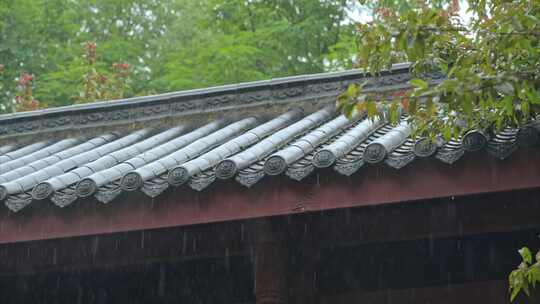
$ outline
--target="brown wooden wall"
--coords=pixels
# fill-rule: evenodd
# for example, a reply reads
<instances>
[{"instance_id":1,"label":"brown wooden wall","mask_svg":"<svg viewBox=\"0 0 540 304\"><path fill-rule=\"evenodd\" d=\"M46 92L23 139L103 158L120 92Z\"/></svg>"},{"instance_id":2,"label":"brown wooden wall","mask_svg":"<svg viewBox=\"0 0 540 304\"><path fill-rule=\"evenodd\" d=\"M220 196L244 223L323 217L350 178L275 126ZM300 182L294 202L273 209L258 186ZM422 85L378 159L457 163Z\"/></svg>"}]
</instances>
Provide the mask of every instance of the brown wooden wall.
<instances>
[{"instance_id":1,"label":"brown wooden wall","mask_svg":"<svg viewBox=\"0 0 540 304\"><path fill-rule=\"evenodd\" d=\"M477 303L485 289L487 299L496 303L506 291L504 284L507 275L520 261L516 250L525 245L540 249L540 189L532 189L393 204L312 212L300 214L257 219L56 239L5 244L0 245L0 303L72 303L73 298L80 299L80 303L136 303L171 303L181 298L182 302L205 303L248 303L256 301L256 294L269 294L265 289L257 289L257 273L265 269L257 266L259 244L262 239L278 245L283 259L269 260L268 265L281 262L284 267L270 267L270 279L281 274L288 303L332 303L350 303L351 298L376 303ZM270 223L270 236L261 233L261 222ZM270 259L280 254L270 254Z\"/></svg>"}]
</instances>

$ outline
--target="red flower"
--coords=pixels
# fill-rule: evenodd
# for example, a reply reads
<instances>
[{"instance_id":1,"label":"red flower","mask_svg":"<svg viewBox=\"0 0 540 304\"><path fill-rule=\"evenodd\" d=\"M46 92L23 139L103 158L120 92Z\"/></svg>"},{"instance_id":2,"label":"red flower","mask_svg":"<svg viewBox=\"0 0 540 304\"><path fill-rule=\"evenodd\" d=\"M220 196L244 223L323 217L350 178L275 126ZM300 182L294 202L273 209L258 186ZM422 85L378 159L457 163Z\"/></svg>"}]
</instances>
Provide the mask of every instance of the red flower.
<instances>
[{"instance_id":1,"label":"red flower","mask_svg":"<svg viewBox=\"0 0 540 304\"><path fill-rule=\"evenodd\" d=\"M96 52L96 47L97 47L95 42L86 42L84 46L85 52L85 56L88 61L89 64L91 64L95 63L97 55Z\"/></svg>"},{"instance_id":2,"label":"red flower","mask_svg":"<svg viewBox=\"0 0 540 304\"><path fill-rule=\"evenodd\" d=\"M130 68L130 65L127 63L113 63L112 65L113 69L118 70L126 70Z\"/></svg>"},{"instance_id":3,"label":"red flower","mask_svg":"<svg viewBox=\"0 0 540 304\"><path fill-rule=\"evenodd\" d=\"M128 76L129 74L130 65L127 63L114 63L113 62L112 67L116 76L124 78Z\"/></svg>"},{"instance_id":4,"label":"red flower","mask_svg":"<svg viewBox=\"0 0 540 304\"><path fill-rule=\"evenodd\" d=\"M22 73L20 76L19 81L19 85L24 87L28 85L33 79L33 75L26 73Z\"/></svg>"},{"instance_id":5,"label":"red flower","mask_svg":"<svg viewBox=\"0 0 540 304\"><path fill-rule=\"evenodd\" d=\"M98 79L97 79L99 83L103 84L107 83L108 79L105 75L100 74L98 77Z\"/></svg>"},{"instance_id":6,"label":"red flower","mask_svg":"<svg viewBox=\"0 0 540 304\"><path fill-rule=\"evenodd\" d=\"M92 53L95 52L96 48L96 43L94 42L86 42L84 46L84 47L87 51Z\"/></svg>"}]
</instances>

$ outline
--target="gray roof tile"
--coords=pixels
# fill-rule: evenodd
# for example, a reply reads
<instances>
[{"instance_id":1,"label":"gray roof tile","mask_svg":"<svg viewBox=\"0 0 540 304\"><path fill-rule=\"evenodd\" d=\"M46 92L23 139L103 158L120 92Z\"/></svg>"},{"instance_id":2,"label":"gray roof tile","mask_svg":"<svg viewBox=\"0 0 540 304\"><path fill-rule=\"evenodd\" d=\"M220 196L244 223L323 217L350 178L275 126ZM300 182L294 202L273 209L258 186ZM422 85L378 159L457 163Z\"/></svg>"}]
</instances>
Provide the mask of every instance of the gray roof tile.
<instances>
[{"instance_id":1,"label":"gray roof tile","mask_svg":"<svg viewBox=\"0 0 540 304\"><path fill-rule=\"evenodd\" d=\"M225 142L255 126L258 122L256 118L250 117L241 120L231 124L213 133L208 135L177 151L170 154L163 158L128 173L122 177L121 185L123 190L132 191L141 188L144 182L151 179L166 173L170 169L172 169L171 164L180 165L193 159Z\"/></svg>"},{"instance_id":2,"label":"gray roof tile","mask_svg":"<svg viewBox=\"0 0 540 304\"><path fill-rule=\"evenodd\" d=\"M151 148L180 134L186 129L185 126L178 126L167 130L145 139L146 136L150 134L150 130L145 129L134 132L122 138L87 153L78 155L87 159L79 159L75 157L65 161L64 173L68 171L69 168L74 170L64 174L72 178L67 179L62 175L55 176L35 186L32 192L33 199L44 199L50 196L53 192L67 187L78 182L83 178L99 171L112 167L120 162ZM77 165L81 163L86 163L82 166Z\"/></svg>"},{"instance_id":3,"label":"gray roof tile","mask_svg":"<svg viewBox=\"0 0 540 304\"><path fill-rule=\"evenodd\" d=\"M187 186L197 191L203 190L218 180L233 178L244 186L251 186L266 176L282 174L294 180L300 181L319 168L331 167L340 174L351 175L366 165L385 165L398 169L411 163L417 158L435 158L447 163L455 162L468 151L484 150L498 158L508 158L517 148L535 145L540 137L538 124L534 121L520 129L508 128L495 132L488 130L472 130L464 135L463 139L433 142L425 138L415 138L405 116L396 126L382 119L370 119L363 117L345 118L331 105L304 115L304 109L295 108L264 122L257 118L249 117L231 123L228 119L218 119L189 131L186 125L170 127L158 132L147 129L132 131L121 137L115 133L106 134L92 139L72 138L56 141L42 141L19 148L10 144L0 147L0 197L11 210L18 211L34 201L48 199L60 207L68 206L81 197L92 196L100 202L109 203L124 191L138 190L151 197L156 197L171 186Z\"/></svg>"},{"instance_id":4,"label":"gray roof tile","mask_svg":"<svg viewBox=\"0 0 540 304\"><path fill-rule=\"evenodd\" d=\"M200 173L216 165L221 161L226 158L240 152L256 143L270 134L285 127L292 122L300 118L302 111L298 109L294 109L283 114L261 125L254 128L195 159L169 170L168 177L168 181L170 185L178 186L188 181L192 176ZM197 190L202 190L202 185L198 184ZM264 153L264 148L260 148L263 149L258 153Z\"/></svg>"},{"instance_id":5,"label":"gray roof tile","mask_svg":"<svg viewBox=\"0 0 540 304\"><path fill-rule=\"evenodd\" d=\"M216 168L216 176L221 179L226 179L231 178L240 170L244 169L257 161L267 157L267 156L280 148L300 135L319 125L329 119L336 114L336 110L334 106L328 106L316 112L285 128L278 131L251 147L231 157L221 161Z\"/></svg>"},{"instance_id":6,"label":"gray roof tile","mask_svg":"<svg viewBox=\"0 0 540 304\"><path fill-rule=\"evenodd\" d=\"M16 149L17 145L13 144L9 144L9 145L0 146L0 156L7 153L12 151Z\"/></svg>"}]
</instances>

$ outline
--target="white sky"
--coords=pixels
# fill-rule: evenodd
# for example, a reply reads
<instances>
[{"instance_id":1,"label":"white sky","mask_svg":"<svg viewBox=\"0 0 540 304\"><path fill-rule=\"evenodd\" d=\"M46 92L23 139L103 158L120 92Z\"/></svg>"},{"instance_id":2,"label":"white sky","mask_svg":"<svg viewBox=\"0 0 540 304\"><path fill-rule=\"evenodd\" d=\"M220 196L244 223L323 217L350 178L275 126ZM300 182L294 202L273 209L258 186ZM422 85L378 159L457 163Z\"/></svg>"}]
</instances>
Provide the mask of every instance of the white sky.
<instances>
[{"instance_id":1,"label":"white sky","mask_svg":"<svg viewBox=\"0 0 540 304\"><path fill-rule=\"evenodd\" d=\"M348 10L348 16L351 22L358 22L365 23L371 21L372 17L370 13L367 9L363 8L358 4L354 4L354 6ZM464 24L468 24L472 18L472 14L469 12L467 12L468 8L468 1L460 1L460 10L459 15L462 19Z\"/></svg>"}]
</instances>

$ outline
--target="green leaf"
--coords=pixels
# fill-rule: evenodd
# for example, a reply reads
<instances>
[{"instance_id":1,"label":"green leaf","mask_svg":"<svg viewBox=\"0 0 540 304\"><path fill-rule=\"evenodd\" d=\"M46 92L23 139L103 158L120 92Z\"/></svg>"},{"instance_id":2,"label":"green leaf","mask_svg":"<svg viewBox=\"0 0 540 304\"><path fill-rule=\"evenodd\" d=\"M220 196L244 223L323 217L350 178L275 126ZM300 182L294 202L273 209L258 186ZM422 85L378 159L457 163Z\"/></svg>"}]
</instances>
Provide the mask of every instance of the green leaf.
<instances>
[{"instance_id":1,"label":"green leaf","mask_svg":"<svg viewBox=\"0 0 540 304\"><path fill-rule=\"evenodd\" d=\"M417 111L417 99L415 98L413 98L409 100L408 113L412 115L416 115Z\"/></svg>"},{"instance_id":2,"label":"green leaf","mask_svg":"<svg viewBox=\"0 0 540 304\"><path fill-rule=\"evenodd\" d=\"M350 84L347 89L347 95L351 98L353 98L357 96L359 92L359 87L355 84Z\"/></svg>"},{"instance_id":3,"label":"green leaf","mask_svg":"<svg viewBox=\"0 0 540 304\"><path fill-rule=\"evenodd\" d=\"M399 120L399 112L398 103L395 101L391 103L389 110L390 118L390 122L395 125Z\"/></svg>"},{"instance_id":4,"label":"green leaf","mask_svg":"<svg viewBox=\"0 0 540 304\"><path fill-rule=\"evenodd\" d=\"M525 121L529 121L528 120L530 117L530 103L527 101L522 101L520 105L521 111L523 113L523 117Z\"/></svg>"},{"instance_id":5,"label":"green leaf","mask_svg":"<svg viewBox=\"0 0 540 304\"><path fill-rule=\"evenodd\" d=\"M532 263L532 255L529 249L530 248L524 247L519 250L518 251L522 258L525 263L530 264Z\"/></svg>"},{"instance_id":6,"label":"green leaf","mask_svg":"<svg viewBox=\"0 0 540 304\"><path fill-rule=\"evenodd\" d=\"M513 97L511 96L507 96L503 98L502 102L504 109L505 113L508 117L512 117L514 114L514 110Z\"/></svg>"},{"instance_id":7,"label":"green leaf","mask_svg":"<svg viewBox=\"0 0 540 304\"><path fill-rule=\"evenodd\" d=\"M519 293L521 289L522 288L517 286L513 288L511 293L510 300L512 302L513 302Z\"/></svg>"},{"instance_id":8,"label":"green leaf","mask_svg":"<svg viewBox=\"0 0 540 304\"><path fill-rule=\"evenodd\" d=\"M444 140L446 141L450 141L452 137L452 128L448 125L443 128L443 132L442 132Z\"/></svg>"},{"instance_id":9,"label":"green leaf","mask_svg":"<svg viewBox=\"0 0 540 304\"><path fill-rule=\"evenodd\" d=\"M351 118L353 115L355 108L355 104L353 103L348 103L343 106L342 112L347 118Z\"/></svg>"},{"instance_id":10,"label":"green leaf","mask_svg":"<svg viewBox=\"0 0 540 304\"><path fill-rule=\"evenodd\" d=\"M372 117L376 116L378 112L377 109L376 102L374 101L368 101L367 104L367 109L368 117Z\"/></svg>"},{"instance_id":11,"label":"green leaf","mask_svg":"<svg viewBox=\"0 0 540 304\"><path fill-rule=\"evenodd\" d=\"M413 79L408 82L413 86L420 89L427 89L428 87L428 86L427 82L421 79L417 78Z\"/></svg>"},{"instance_id":12,"label":"green leaf","mask_svg":"<svg viewBox=\"0 0 540 304\"><path fill-rule=\"evenodd\" d=\"M540 264L536 264L536 265L531 266L528 272L528 279L532 286L535 288L537 283L540 282Z\"/></svg>"}]
</instances>

